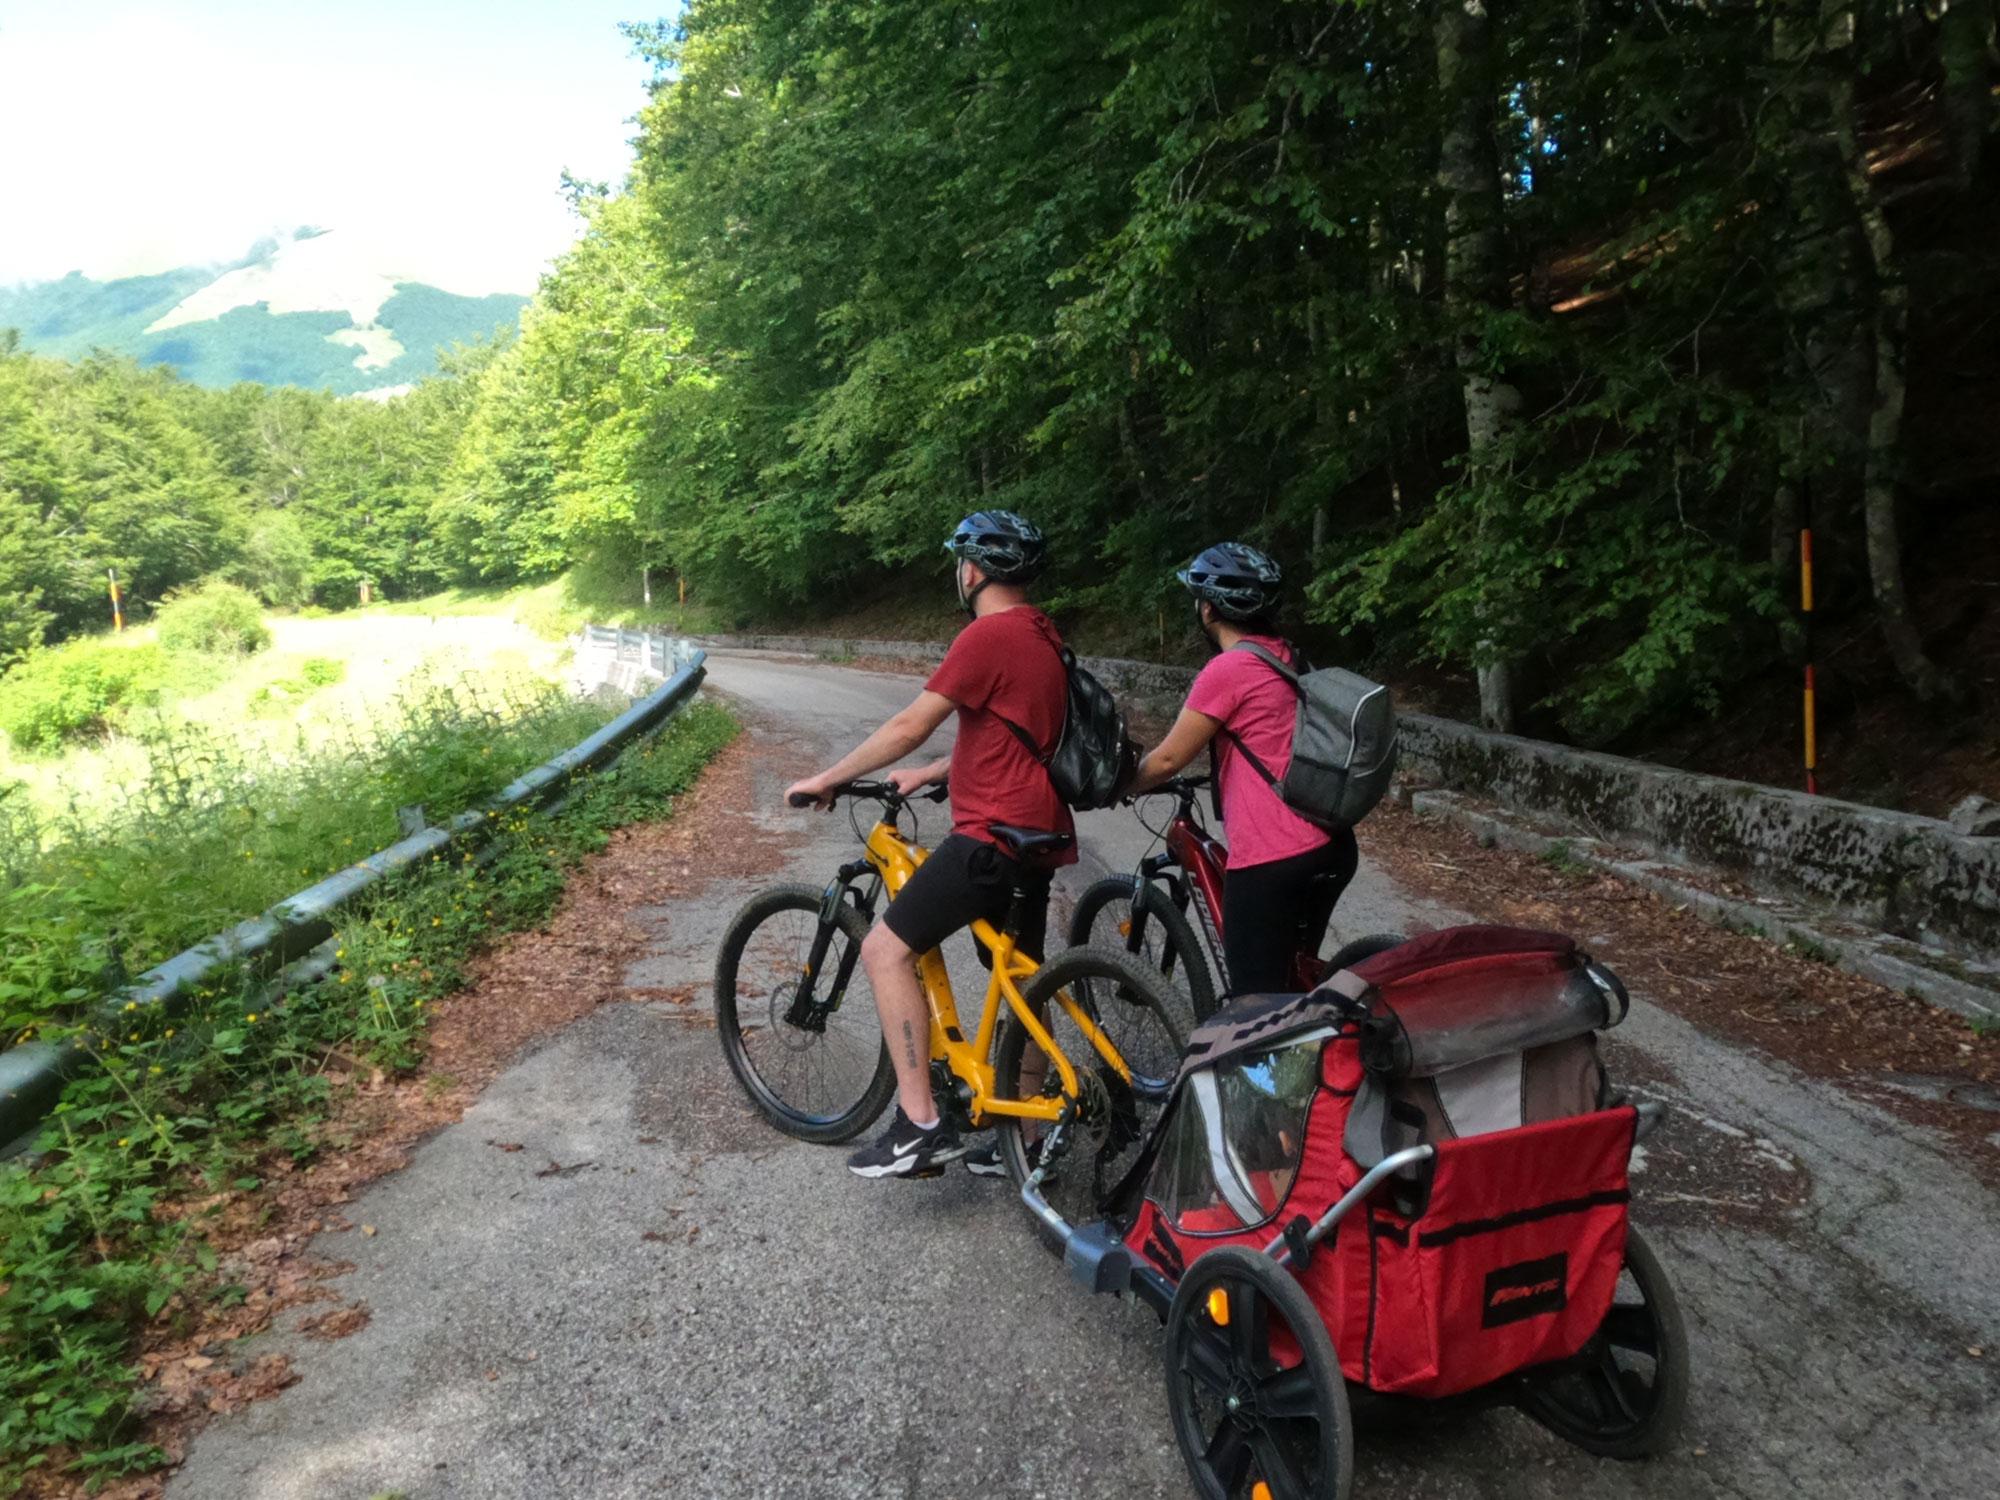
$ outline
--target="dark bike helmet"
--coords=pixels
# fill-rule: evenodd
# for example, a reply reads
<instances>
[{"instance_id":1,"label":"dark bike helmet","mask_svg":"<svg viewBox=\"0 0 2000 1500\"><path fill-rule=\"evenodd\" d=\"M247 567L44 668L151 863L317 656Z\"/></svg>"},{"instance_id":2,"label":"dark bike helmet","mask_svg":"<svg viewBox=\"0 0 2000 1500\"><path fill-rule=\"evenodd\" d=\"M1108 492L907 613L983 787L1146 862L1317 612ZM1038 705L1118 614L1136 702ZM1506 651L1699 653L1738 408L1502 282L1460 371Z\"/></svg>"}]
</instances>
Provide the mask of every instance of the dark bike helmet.
<instances>
[{"instance_id":1,"label":"dark bike helmet","mask_svg":"<svg viewBox=\"0 0 2000 1500\"><path fill-rule=\"evenodd\" d=\"M1228 541L1209 547L1175 575L1198 600L1210 603L1221 617L1238 623L1268 616L1277 606L1282 575L1278 566L1266 553L1245 544Z\"/></svg>"},{"instance_id":2,"label":"dark bike helmet","mask_svg":"<svg viewBox=\"0 0 2000 1500\"><path fill-rule=\"evenodd\" d=\"M944 547L958 559L975 563L993 581L1014 584L1031 582L1043 569L1046 547L1044 534L1037 526L1012 512L1000 510L974 512L960 521Z\"/></svg>"}]
</instances>

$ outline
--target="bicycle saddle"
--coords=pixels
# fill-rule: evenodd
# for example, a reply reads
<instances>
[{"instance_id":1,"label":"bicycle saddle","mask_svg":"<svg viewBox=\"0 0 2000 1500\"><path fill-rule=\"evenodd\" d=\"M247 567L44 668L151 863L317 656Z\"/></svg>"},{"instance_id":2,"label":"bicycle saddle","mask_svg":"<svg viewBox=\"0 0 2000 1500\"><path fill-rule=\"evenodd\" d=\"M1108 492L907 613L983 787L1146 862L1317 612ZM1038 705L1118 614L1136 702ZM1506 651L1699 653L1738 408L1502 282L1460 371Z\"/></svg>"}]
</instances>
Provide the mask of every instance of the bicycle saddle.
<instances>
[{"instance_id":1,"label":"bicycle saddle","mask_svg":"<svg viewBox=\"0 0 2000 1500\"><path fill-rule=\"evenodd\" d=\"M988 825L989 830L999 842L1001 847L1018 861L1032 862L1070 848L1074 842L1073 835L1019 827L995 822Z\"/></svg>"}]
</instances>

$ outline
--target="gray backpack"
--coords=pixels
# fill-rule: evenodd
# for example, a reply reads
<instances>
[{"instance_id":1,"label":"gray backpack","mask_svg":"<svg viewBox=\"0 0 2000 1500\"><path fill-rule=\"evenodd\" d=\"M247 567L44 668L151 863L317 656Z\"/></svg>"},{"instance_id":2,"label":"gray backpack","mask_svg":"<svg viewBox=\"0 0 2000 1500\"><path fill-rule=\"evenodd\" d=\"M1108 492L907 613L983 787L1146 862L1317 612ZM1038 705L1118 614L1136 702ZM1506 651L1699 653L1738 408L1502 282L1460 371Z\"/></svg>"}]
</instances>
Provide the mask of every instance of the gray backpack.
<instances>
[{"instance_id":1,"label":"gray backpack","mask_svg":"<svg viewBox=\"0 0 2000 1500\"><path fill-rule=\"evenodd\" d=\"M1283 778L1276 778L1240 738L1226 728L1220 731L1290 809L1325 829L1349 829L1375 807L1389 787L1397 761L1398 731L1389 689L1338 667L1314 670L1300 658L1303 674L1264 648L1246 640L1233 649L1250 651L1284 677L1299 698L1290 762Z\"/></svg>"}]
</instances>

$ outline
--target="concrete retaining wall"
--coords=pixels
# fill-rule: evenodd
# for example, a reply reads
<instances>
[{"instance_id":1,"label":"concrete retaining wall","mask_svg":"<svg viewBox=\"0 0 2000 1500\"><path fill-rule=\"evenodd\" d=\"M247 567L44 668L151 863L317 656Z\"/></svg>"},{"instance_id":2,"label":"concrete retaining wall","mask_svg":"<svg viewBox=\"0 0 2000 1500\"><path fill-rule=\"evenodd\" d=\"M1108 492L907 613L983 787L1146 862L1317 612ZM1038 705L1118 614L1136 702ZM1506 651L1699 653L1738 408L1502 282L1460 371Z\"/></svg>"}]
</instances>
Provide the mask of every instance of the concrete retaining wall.
<instances>
[{"instance_id":1,"label":"concrete retaining wall","mask_svg":"<svg viewBox=\"0 0 2000 1500\"><path fill-rule=\"evenodd\" d=\"M1695 866L1724 870L1769 895L1809 900L1871 927L1977 958L2000 952L2000 839L1964 836L1942 821L1495 733L1431 716L1411 715L1404 719L1404 766L1444 786L1469 791L1594 836Z\"/></svg>"},{"instance_id":2,"label":"concrete retaining wall","mask_svg":"<svg viewBox=\"0 0 2000 1500\"><path fill-rule=\"evenodd\" d=\"M1720 870L1775 898L1810 901L1856 923L1977 959L2000 955L2000 838L1966 836L1936 820L1506 735L1427 715L1405 714L1403 718L1403 770L1446 787L1470 792L1582 834L1693 867ZM1084 658L1112 690L1159 714L1176 710L1194 674L1185 668L1114 659ZM937 660L944 644L770 636L707 637L704 644L825 655Z\"/></svg>"}]
</instances>

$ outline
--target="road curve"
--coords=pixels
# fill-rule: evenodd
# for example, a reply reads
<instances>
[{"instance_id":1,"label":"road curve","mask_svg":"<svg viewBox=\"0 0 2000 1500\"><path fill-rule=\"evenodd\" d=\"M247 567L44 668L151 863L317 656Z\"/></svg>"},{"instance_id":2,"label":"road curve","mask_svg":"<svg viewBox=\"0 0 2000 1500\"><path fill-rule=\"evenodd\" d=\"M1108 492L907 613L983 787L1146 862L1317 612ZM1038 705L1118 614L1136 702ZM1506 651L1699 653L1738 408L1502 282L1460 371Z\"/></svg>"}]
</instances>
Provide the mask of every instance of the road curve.
<instances>
[{"instance_id":1,"label":"road curve","mask_svg":"<svg viewBox=\"0 0 2000 1500\"><path fill-rule=\"evenodd\" d=\"M636 1001L602 1008L523 1055L465 1115L347 1210L377 1235L324 1237L317 1248L356 1267L335 1286L373 1309L366 1329L331 1344L279 1329L243 1353L287 1352L302 1379L288 1391L210 1426L168 1487L175 1500L416 1500L655 1496L892 1497L1182 1496L1189 1493L1163 1406L1156 1321L1141 1308L1084 1295L1037 1246L1005 1185L955 1172L933 1183L869 1184L842 1171L838 1153L778 1137L745 1104L694 1008ZM1589 1460L1512 1413L1494 1412L1424 1432L1362 1433L1354 1494L1428 1500L1565 1496L2000 1495L2000 1239L1994 1198L1925 1133L1698 1033L1641 998L1613 1051L1615 1070L1678 1110L1647 1151L1635 1212L1676 1274L1696 1345L1692 1420L1677 1454L1640 1467ZM691 900L642 911L655 942L627 979L640 992L708 983L719 931L748 894L777 878L822 880L853 846L845 819L785 812L776 795L910 698L915 680L754 653L715 653L709 684L741 710L753 736L754 791L743 828L773 854L766 872L713 880ZM1344 935L1461 919L1412 904L1367 863L1338 920ZM1147 840L1128 813L1086 818L1078 879L1133 864ZM548 1160L589 1169L538 1177Z\"/></svg>"}]
</instances>

